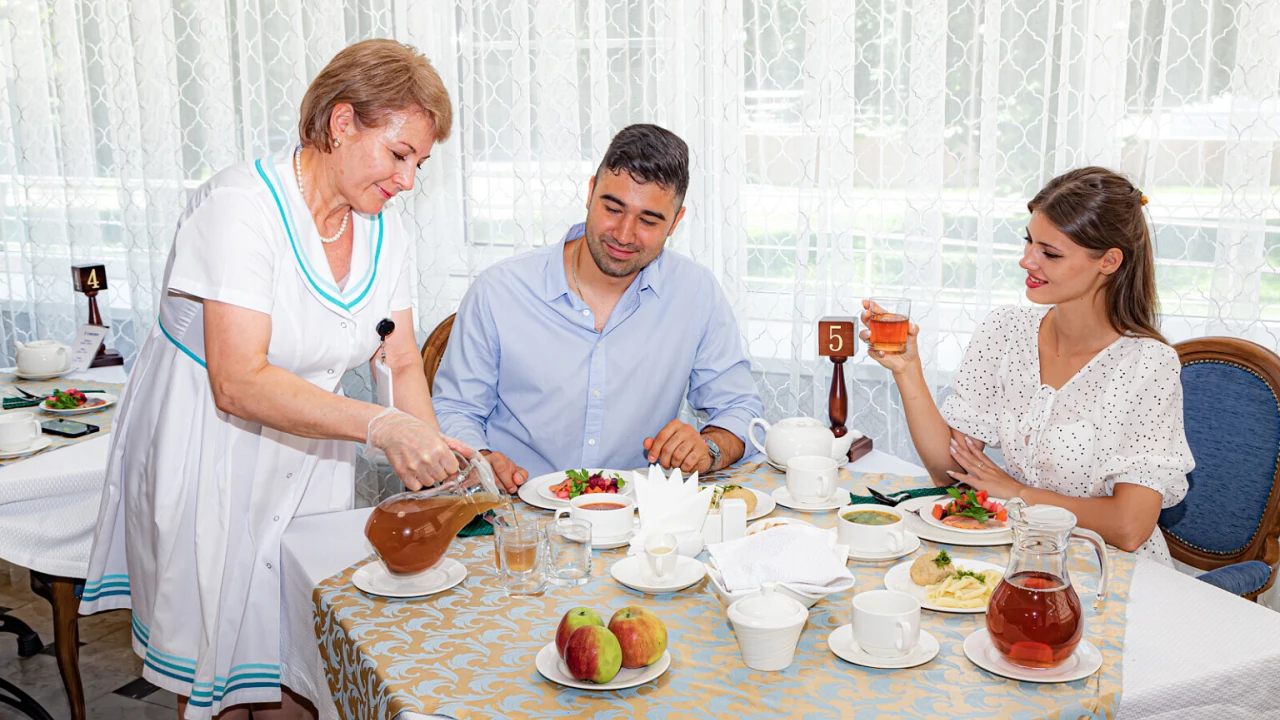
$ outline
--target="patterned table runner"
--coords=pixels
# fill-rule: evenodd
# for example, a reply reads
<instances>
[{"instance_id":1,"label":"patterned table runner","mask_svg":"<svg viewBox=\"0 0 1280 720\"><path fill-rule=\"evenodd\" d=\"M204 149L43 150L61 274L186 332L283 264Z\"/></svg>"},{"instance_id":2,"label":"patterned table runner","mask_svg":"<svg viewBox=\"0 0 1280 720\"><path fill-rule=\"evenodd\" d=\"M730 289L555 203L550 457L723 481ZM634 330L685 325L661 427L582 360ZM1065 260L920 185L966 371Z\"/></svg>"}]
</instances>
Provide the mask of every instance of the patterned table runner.
<instances>
[{"instance_id":1,"label":"patterned table runner","mask_svg":"<svg viewBox=\"0 0 1280 720\"><path fill-rule=\"evenodd\" d=\"M963 638L985 625L985 615L922 612L922 626L939 640L942 650L932 662L908 670L875 670L849 664L829 651L826 640L831 631L850 620L853 592L883 588L883 573L897 561L878 565L849 563L858 581L853 591L826 597L812 608L792 665L782 672L759 672L744 666L731 626L708 580L681 592L649 597L620 585L609 576L608 567L625 556L626 548L595 553L592 581L577 588L552 588L540 598L507 598L498 587L491 538L457 538L450 555L466 565L470 573L461 585L435 596L414 600L390 600L366 595L351 585L351 575L361 563L321 582L314 592L316 630L332 693L341 714L349 720L392 717L404 710L445 713L457 717L654 717L788 717L1049 718L1114 717L1120 700L1122 646L1133 555L1111 549L1112 595L1100 613L1091 608L1098 575L1092 551L1082 546L1071 553L1071 572L1087 616L1085 637L1103 652L1102 671L1086 679L1067 684L1036 684L1008 680L979 669L963 655ZM533 665L538 650L553 639L561 614L578 605L592 607L606 619L617 609L639 603L660 615L668 628L672 667L654 682L623 691L595 692L565 688L543 679ZM862 493L867 485L892 490L919 487L923 479L844 472L841 487ZM750 465L739 469L732 480L766 492L785 483L783 476L767 466ZM1008 547L976 548L945 546L953 555L1007 565ZM835 526L835 512L802 514L779 507L772 516L798 516L823 527ZM520 505L522 516L547 519L547 512ZM924 540L923 550L935 549L935 544Z\"/></svg>"},{"instance_id":2,"label":"patterned table runner","mask_svg":"<svg viewBox=\"0 0 1280 720\"><path fill-rule=\"evenodd\" d=\"M61 417L98 426L100 431L75 438L67 438L45 433L44 436L52 440L52 444L40 452L9 459L0 459L0 467L11 464L82 441L100 437L111 431L119 400L111 405L98 411L72 415L66 415L43 411L39 405L6 412L24 411L33 413L40 422ZM0 372L0 394L9 397L21 397L15 388L20 388L29 393L44 396L51 395L54 391L75 388L81 390L103 390L114 395L119 399L123 391L124 384L98 382L82 380L68 380L64 378L40 381L24 380L8 372Z\"/></svg>"}]
</instances>

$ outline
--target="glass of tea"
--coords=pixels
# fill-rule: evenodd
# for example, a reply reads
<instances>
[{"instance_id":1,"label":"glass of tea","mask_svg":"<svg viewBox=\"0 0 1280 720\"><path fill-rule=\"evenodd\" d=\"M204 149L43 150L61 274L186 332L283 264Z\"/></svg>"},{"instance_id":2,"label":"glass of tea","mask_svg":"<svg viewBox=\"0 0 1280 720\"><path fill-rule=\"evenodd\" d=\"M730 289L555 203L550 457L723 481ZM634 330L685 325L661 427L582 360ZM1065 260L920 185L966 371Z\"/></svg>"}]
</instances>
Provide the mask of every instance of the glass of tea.
<instances>
[{"instance_id":1,"label":"glass of tea","mask_svg":"<svg viewBox=\"0 0 1280 720\"><path fill-rule=\"evenodd\" d=\"M1104 543L1096 533L1076 527L1077 518L1070 511L1050 505L1027 506L1016 497L1007 503L1014 539L1010 552L1010 563L1002 580L993 593L987 609L987 629L995 648L1010 663L1027 668L1044 669L1058 667L1070 657L1083 637L1084 623L1081 603L1068 575L1066 563L1067 548L1073 537L1091 544L1099 557L1101 579L1095 606L1101 605L1107 594L1109 567Z\"/></svg>"},{"instance_id":2,"label":"glass of tea","mask_svg":"<svg viewBox=\"0 0 1280 720\"><path fill-rule=\"evenodd\" d=\"M538 595L544 592L547 584L546 571L547 535L544 528L539 525L528 523L518 526L495 526L499 552L500 576L502 589L508 596L527 595Z\"/></svg>"},{"instance_id":3,"label":"glass of tea","mask_svg":"<svg viewBox=\"0 0 1280 720\"><path fill-rule=\"evenodd\" d=\"M873 300L873 310L867 322L870 337L868 344L869 349L889 354L900 354L905 352L907 344L910 324L910 300L905 298L881 298Z\"/></svg>"}]
</instances>

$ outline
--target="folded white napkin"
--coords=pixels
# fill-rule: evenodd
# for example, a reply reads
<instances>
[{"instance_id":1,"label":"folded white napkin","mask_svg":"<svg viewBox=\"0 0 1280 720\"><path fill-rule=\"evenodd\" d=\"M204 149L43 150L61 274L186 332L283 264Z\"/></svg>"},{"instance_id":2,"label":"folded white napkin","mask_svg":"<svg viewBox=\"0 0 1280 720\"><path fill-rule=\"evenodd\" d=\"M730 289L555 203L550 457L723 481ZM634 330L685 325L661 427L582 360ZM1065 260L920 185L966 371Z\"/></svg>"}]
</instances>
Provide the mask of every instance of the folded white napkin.
<instances>
[{"instance_id":1,"label":"folded white napkin","mask_svg":"<svg viewBox=\"0 0 1280 720\"><path fill-rule=\"evenodd\" d=\"M712 544L707 548L713 562L723 578L726 589L732 592L759 588L763 582L782 582L797 590L817 595L846 590L854 584L854 579L847 567L845 559L832 551L832 536L829 531L803 525L788 524L727 542Z\"/></svg>"},{"instance_id":2,"label":"folded white napkin","mask_svg":"<svg viewBox=\"0 0 1280 720\"><path fill-rule=\"evenodd\" d=\"M711 488L699 488L697 471L685 478L679 468L674 468L668 478L657 464L650 466L648 473L634 472L631 480L635 489L635 498L640 520L640 527L631 540L631 554L642 551L647 538L655 534L666 532L678 535L694 532L700 533L710 506L713 493Z\"/></svg>"}]
</instances>

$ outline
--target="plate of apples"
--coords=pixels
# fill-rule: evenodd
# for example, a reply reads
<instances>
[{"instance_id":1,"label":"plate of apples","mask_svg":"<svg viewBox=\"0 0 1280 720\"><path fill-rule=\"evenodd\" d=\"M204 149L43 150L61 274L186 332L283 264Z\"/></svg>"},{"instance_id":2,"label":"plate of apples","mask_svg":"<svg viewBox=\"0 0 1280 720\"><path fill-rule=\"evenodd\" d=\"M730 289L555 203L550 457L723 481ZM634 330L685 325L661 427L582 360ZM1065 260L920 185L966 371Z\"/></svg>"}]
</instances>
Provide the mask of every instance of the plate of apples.
<instances>
[{"instance_id":1,"label":"plate of apples","mask_svg":"<svg viewBox=\"0 0 1280 720\"><path fill-rule=\"evenodd\" d=\"M657 615L641 606L627 606L615 612L607 625L598 613L586 607L574 608L564 615L558 626L555 639L540 650L535 659L536 669L548 680L564 686L585 690L615 690L633 687L652 681L667 671L671 664L665 625Z\"/></svg>"}]
</instances>

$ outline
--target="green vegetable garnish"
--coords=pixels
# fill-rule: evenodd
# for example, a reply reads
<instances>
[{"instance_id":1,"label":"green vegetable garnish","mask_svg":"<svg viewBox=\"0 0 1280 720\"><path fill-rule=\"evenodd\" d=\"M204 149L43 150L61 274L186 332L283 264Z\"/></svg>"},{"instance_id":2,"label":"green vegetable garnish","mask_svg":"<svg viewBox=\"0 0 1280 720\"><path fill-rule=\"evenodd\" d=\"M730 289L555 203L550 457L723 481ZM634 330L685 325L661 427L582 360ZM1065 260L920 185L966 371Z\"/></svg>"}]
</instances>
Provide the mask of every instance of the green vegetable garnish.
<instances>
[{"instance_id":1,"label":"green vegetable garnish","mask_svg":"<svg viewBox=\"0 0 1280 720\"><path fill-rule=\"evenodd\" d=\"M973 518L980 522L985 522L996 514L983 507L976 497L976 492L972 489L961 492L950 486L946 491L955 501L945 509L945 516L960 516ZM958 510L954 507L960 504L966 505L962 510Z\"/></svg>"},{"instance_id":2,"label":"green vegetable garnish","mask_svg":"<svg viewBox=\"0 0 1280 720\"><path fill-rule=\"evenodd\" d=\"M944 550L940 550L937 556L934 560L935 565L940 568L946 567L948 565L952 563L948 553Z\"/></svg>"},{"instance_id":3,"label":"green vegetable garnish","mask_svg":"<svg viewBox=\"0 0 1280 720\"><path fill-rule=\"evenodd\" d=\"M984 584L986 583L986 576L981 573L962 569L958 569L951 575L957 579L962 579L966 577L971 577Z\"/></svg>"},{"instance_id":4,"label":"green vegetable garnish","mask_svg":"<svg viewBox=\"0 0 1280 720\"><path fill-rule=\"evenodd\" d=\"M45 406L51 409L58 409L63 410L80 408L80 402L77 397L59 390L55 390L53 395L49 396L45 402Z\"/></svg>"}]
</instances>

